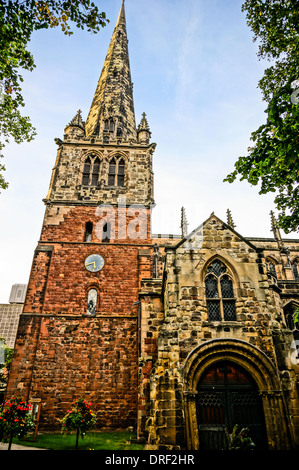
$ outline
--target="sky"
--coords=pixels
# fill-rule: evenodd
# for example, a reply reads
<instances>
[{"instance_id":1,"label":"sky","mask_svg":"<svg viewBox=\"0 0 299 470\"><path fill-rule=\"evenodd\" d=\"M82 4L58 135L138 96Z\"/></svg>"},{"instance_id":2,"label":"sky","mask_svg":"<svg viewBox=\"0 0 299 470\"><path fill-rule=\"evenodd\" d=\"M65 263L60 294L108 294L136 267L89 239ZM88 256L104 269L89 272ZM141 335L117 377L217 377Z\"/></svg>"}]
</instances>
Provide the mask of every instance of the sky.
<instances>
[{"instance_id":1,"label":"sky","mask_svg":"<svg viewBox=\"0 0 299 470\"><path fill-rule=\"evenodd\" d=\"M269 211L274 210L273 195L258 195L258 188L245 181L231 184L222 181L232 171L239 156L245 156L251 143L250 136L265 120L266 105L257 86L268 63L257 59L257 44L252 41L252 33L246 23L245 13L241 11L242 0L126 0L125 4L132 80L134 84L134 100L137 125L145 111L152 134L152 141L157 143L154 159L154 189L156 206L153 211L152 233L180 234L181 207L185 207L190 232L208 218L212 212L225 222L227 209L231 211L237 232L246 237L272 237ZM110 20L109 24L96 35L73 27L74 35L68 38L57 28L35 32L28 47L34 56L36 67L33 72L24 72L23 93L26 105L23 113L29 116L38 134L32 143L10 144L4 148L5 177L10 187L0 193L1 242L0 247L0 303L8 303L12 284L28 284L33 254L40 236L45 208L43 201L46 196L57 151L54 139L63 137L64 129L80 108L86 120L121 5L121 0L95 0L97 4ZM284 238L296 238L295 234L281 233Z\"/></svg>"}]
</instances>

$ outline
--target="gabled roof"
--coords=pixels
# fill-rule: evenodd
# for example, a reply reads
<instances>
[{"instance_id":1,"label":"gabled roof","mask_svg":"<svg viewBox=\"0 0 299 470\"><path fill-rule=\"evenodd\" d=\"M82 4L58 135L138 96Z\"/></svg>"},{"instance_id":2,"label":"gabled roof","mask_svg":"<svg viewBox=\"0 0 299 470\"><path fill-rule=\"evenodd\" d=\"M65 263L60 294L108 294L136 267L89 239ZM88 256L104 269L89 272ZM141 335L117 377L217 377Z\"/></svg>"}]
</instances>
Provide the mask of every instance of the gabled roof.
<instances>
[{"instance_id":1,"label":"gabled roof","mask_svg":"<svg viewBox=\"0 0 299 470\"><path fill-rule=\"evenodd\" d=\"M233 228L218 217L213 212L203 223L198 226L191 232L188 235L181 239L179 243L175 245L167 247L167 249L171 249L176 250L184 244L189 242L189 244L196 233L198 233L203 230L204 226L213 218L217 220L218 222L222 224L223 228L230 231L248 245L248 246L256 251L259 251L259 248L258 248L254 245L247 239L241 235ZM195 243L195 247L196 249L196 245Z\"/></svg>"}]
</instances>

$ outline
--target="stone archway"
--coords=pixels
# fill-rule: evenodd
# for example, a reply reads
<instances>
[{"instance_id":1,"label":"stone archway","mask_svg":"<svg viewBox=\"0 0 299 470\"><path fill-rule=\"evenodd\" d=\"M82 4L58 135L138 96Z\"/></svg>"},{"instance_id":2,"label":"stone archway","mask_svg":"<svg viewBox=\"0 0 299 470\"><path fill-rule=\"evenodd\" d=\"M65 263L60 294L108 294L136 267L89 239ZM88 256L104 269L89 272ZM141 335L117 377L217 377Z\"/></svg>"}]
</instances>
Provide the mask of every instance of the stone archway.
<instances>
[{"instance_id":1,"label":"stone archway","mask_svg":"<svg viewBox=\"0 0 299 470\"><path fill-rule=\"evenodd\" d=\"M200 443L196 405L198 394L198 385L207 370L220 361L227 361L236 365L244 370L256 385L258 393L261 399L265 425L267 445L269 450L291 449L291 442L286 409L277 371L273 363L262 351L246 342L241 340L227 338L225 339L216 339L205 342L194 349L188 356L185 361L183 368L184 392L184 400L186 424L186 430L187 448L191 450L200 450Z\"/></svg>"}]
</instances>

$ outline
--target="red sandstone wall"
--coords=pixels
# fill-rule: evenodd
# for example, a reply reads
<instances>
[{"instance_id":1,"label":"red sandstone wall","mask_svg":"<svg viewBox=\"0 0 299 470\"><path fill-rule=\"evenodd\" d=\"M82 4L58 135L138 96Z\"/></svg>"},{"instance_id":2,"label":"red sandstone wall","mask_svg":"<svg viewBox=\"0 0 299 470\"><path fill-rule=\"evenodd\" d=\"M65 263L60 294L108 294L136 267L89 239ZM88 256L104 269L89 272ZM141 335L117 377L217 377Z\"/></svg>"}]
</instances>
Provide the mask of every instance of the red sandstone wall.
<instances>
[{"instance_id":1,"label":"red sandstone wall","mask_svg":"<svg viewBox=\"0 0 299 470\"><path fill-rule=\"evenodd\" d=\"M150 276L151 266L149 226L145 239L131 239L101 244L96 237L93 243L84 242L85 222L91 220L96 227L95 208L77 207L62 207L57 215L57 208L47 208L41 239L34 256L27 295L18 333L7 393L28 398L42 398L41 428L59 428L59 422L75 398L84 397L91 401L98 417L97 427L125 427L135 424L137 419L138 359L138 306L133 304L138 300L138 294L141 278ZM100 254L105 260L104 268L98 274L87 271L84 264L86 257L94 253ZM86 316L88 290L92 287L97 289L99 299L95 318Z\"/></svg>"},{"instance_id":2,"label":"red sandstone wall","mask_svg":"<svg viewBox=\"0 0 299 470\"><path fill-rule=\"evenodd\" d=\"M41 428L56 428L60 426L59 421L70 407L73 399L81 397L88 399L93 403L93 408L97 413L97 426L117 428L136 424L137 414L137 371L138 367L137 328L137 317L117 318L108 317L92 318L69 316L41 316L37 315L22 317L7 395L15 394L28 398L28 391L30 387L30 398L42 398ZM29 333L40 330L39 340Z\"/></svg>"}]
</instances>

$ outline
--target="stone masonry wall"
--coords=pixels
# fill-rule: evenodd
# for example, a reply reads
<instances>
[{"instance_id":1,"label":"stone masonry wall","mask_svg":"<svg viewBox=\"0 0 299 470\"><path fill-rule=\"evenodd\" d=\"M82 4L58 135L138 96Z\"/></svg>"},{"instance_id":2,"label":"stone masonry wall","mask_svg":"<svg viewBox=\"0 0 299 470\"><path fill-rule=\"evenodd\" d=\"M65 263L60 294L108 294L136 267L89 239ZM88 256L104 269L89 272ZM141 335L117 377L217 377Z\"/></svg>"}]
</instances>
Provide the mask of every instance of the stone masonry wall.
<instances>
[{"instance_id":1,"label":"stone masonry wall","mask_svg":"<svg viewBox=\"0 0 299 470\"><path fill-rule=\"evenodd\" d=\"M240 237L215 216L211 216L201 229L193 234L193 240L197 239L197 244L192 244L192 237L186 242L174 247L169 246L166 250L165 280L163 290L165 318L159 329L157 359L151 373L150 395L151 399L151 413L146 425L149 438L149 445L177 448L186 446L186 434L184 412L184 362L189 354L200 344L214 339L223 338L242 340L256 347L263 352L277 365L272 335L272 324L276 319L278 312L268 283L264 260L261 252L250 243ZM208 317L205 294L204 279L206 267L215 256L225 263L233 280L236 303L236 321L210 321Z\"/></svg>"},{"instance_id":2,"label":"stone masonry wall","mask_svg":"<svg viewBox=\"0 0 299 470\"><path fill-rule=\"evenodd\" d=\"M140 146L133 149L130 145L124 146L109 145L105 146L102 142L96 143L91 143L90 138L85 140L65 141L63 145L59 148L56 163L54 167L47 199L50 200L69 202L80 201L90 204L99 204L103 203L116 204L119 197L125 197L128 204L142 204L147 206L153 202L153 186L152 155L155 149L154 144L147 146ZM101 161L98 185L94 186L82 186L82 176L85 159L91 155L96 155ZM125 185L121 187L108 186L108 179L109 161L114 157L122 157L125 162Z\"/></svg>"}]
</instances>

